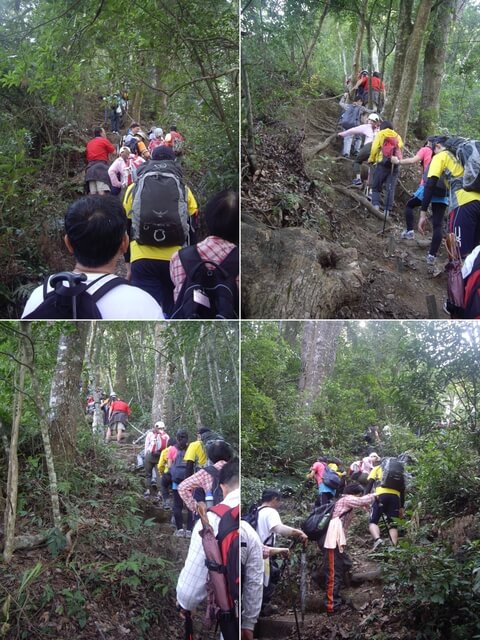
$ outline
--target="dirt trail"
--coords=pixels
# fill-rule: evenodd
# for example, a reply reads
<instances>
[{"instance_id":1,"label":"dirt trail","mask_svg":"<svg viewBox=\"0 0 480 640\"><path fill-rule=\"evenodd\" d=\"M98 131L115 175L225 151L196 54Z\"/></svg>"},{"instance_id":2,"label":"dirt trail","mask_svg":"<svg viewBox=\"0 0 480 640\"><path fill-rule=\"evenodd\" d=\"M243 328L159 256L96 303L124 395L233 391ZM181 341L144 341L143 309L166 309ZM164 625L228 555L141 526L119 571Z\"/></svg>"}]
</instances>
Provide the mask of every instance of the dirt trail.
<instances>
[{"instance_id":1,"label":"dirt trail","mask_svg":"<svg viewBox=\"0 0 480 640\"><path fill-rule=\"evenodd\" d=\"M382 234L383 223L357 198L362 195L360 189L351 186L353 175L353 160L341 158L341 139L335 136L340 110L336 100L321 99L306 99L290 109L285 122L258 123L260 171L254 180L245 180L243 187L244 209L272 228L289 227L303 227L325 239L346 248L356 248L365 282L360 300L342 308L337 317L358 319L379 318L447 318L442 309L446 296L446 274L442 271L447 259L445 249L441 247L434 273L428 271L426 261L431 236L420 238L417 232L414 240L401 240L400 235L405 226L404 205L417 186L420 176L420 167L403 167L396 191L394 211ZM414 143L406 155L413 155L421 144Z\"/></svg>"}]
</instances>

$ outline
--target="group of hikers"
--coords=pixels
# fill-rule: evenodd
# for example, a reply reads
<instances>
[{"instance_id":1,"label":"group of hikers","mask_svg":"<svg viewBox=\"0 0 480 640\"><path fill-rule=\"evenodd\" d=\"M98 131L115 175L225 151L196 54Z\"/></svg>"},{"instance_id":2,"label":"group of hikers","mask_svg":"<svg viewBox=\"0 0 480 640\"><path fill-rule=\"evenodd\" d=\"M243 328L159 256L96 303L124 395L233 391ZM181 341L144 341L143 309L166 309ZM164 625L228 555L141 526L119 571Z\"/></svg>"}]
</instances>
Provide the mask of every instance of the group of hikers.
<instances>
[{"instance_id":1,"label":"group of hikers","mask_svg":"<svg viewBox=\"0 0 480 640\"><path fill-rule=\"evenodd\" d=\"M307 478L315 480L317 487L317 496L313 511L299 528L288 526L283 523L279 513L282 497L281 491L276 489L265 489L259 502L242 517L241 527L252 530L264 560L254 597L248 599L248 621L254 624L260 615L271 615L279 610L270 601L284 570L292 548L277 547L277 535L292 538L295 543L305 544L313 540L322 552L322 557L326 612L330 615L343 611L344 603L340 593L345 574L353 564L345 551L347 531L352 521L354 508L369 511L369 532L373 540L372 551L376 551L386 542L382 536L380 526L384 524L390 544L395 547L398 541L398 518L403 518L406 485L405 458L381 458L375 451L352 463L346 472L340 470L341 462L335 457L320 456L307 473ZM250 569L255 575L255 569L241 567L247 577ZM285 558L281 568L278 562L280 556ZM242 611L247 604L242 602ZM245 587L241 591L245 598Z\"/></svg>"},{"instance_id":2,"label":"group of hikers","mask_svg":"<svg viewBox=\"0 0 480 640\"><path fill-rule=\"evenodd\" d=\"M23 319L136 319L140 320L173 319L238 319L239 297L239 199L237 190L225 190L215 194L201 211L191 189L186 185L180 161L184 139L174 124L166 137L160 127L153 127L147 136L138 122L132 122L117 152L102 126L95 128L93 137L86 145L87 166L85 180L87 195L77 200L69 207L65 216L65 245L76 261L74 269L49 276L30 296L22 314ZM197 242L200 215L207 236ZM125 278L115 275L123 269Z\"/></svg>"},{"instance_id":3,"label":"group of hikers","mask_svg":"<svg viewBox=\"0 0 480 640\"><path fill-rule=\"evenodd\" d=\"M478 318L480 314L480 142L443 135L430 135L412 157L404 157L404 142L392 123L382 117L380 107L386 90L376 71L371 79L366 71L362 71L356 84L343 95L340 101L342 112L339 122L341 129L338 134L343 140L342 155L347 158L354 157L352 187L361 188L373 207L382 213L382 197L384 224L392 212L399 173L401 165L419 164L421 168L419 185L405 206L405 228L401 233L401 238L406 241L415 239L414 210L420 208L417 230L422 237L426 234L429 221L428 210L431 205L432 237L426 259L428 271L436 275L441 272L435 269L438 252L442 243L445 212L449 212L448 228L458 252L458 261L455 265L456 272L449 279L459 278L461 272L463 299L453 298L449 290L449 298L445 310L453 317ZM367 162L368 171L361 166ZM450 261L453 257L448 250ZM368 90L370 84L371 100Z\"/></svg>"}]
</instances>

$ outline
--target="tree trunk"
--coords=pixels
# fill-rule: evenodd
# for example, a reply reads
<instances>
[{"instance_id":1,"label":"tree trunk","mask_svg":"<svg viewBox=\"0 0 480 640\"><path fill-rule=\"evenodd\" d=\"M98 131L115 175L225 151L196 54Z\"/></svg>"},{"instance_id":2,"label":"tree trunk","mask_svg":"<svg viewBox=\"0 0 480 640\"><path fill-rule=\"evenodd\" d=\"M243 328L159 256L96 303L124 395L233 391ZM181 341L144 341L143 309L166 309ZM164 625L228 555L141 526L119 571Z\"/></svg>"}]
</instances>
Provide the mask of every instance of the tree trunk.
<instances>
[{"instance_id":1,"label":"tree trunk","mask_svg":"<svg viewBox=\"0 0 480 640\"><path fill-rule=\"evenodd\" d=\"M361 56L363 41L365 30L365 19L368 0L364 0L360 10L354 52L352 68L351 83L352 88L356 83L361 67Z\"/></svg>"},{"instance_id":2,"label":"tree trunk","mask_svg":"<svg viewBox=\"0 0 480 640\"><path fill-rule=\"evenodd\" d=\"M410 37L413 29L412 17L413 5L413 0L400 0L397 40L395 51L395 57L392 74L386 97L384 111L386 119L391 119L396 107L396 102L400 88L403 73L405 64L405 59Z\"/></svg>"},{"instance_id":3,"label":"tree trunk","mask_svg":"<svg viewBox=\"0 0 480 640\"><path fill-rule=\"evenodd\" d=\"M244 106L246 117L246 131L247 135L246 140L246 151L251 175L255 174L257 167L257 160L255 140L253 110L246 60L242 61L242 90L244 102Z\"/></svg>"},{"instance_id":4,"label":"tree trunk","mask_svg":"<svg viewBox=\"0 0 480 640\"><path fill-rule=\"evenodd\" d=\"M324 8L320 16L309 46L305 56L302 64L298 72L298 77L302 76L307 67L316 45L318 41L322 26L329 9L331 0L326 0L325 3Z\"/></svg>"},{"instance_id":5,"label":"tree trunk","mask_svg":"<svg viewBox=\"0 0 480 640\"><path fill-rule=\"evenodd\" d=\"M418 10L413 31L411 35L405 57L405 61L399 93L397 97L393 120L395 129L405 140L408 126L408 122L414 94L422 44L432 6L434 0L421 0Z\"/></svg>"},{"instance_id":6,"label":"tree trunk","mask_svg":"<svg viewBox=\"0 0 480 640\"><path fill-rule=\"evenodd\" d=\"M302 373L299 382L299 389L303 394L305 405L310 407L315 398L319 394L322 384L333 368L336 357L337 339L343 328L343 321L317 322L305 321L302 340Z\"/></svg>"},{"instance_id":7,"label":"tree trunk","mask_svg":"<svg viewBox=\"0 0 480 640\"><path fill-rule=\"evenodd\" d=\"M442 78L446 59L448 38L454 15L454 10L457 0L443 0L435 9L432 15L432 24L424 55L422 91L418 118L415 128L415 135L422 140L435 131L439 120L439 101Z\"/></svg>"},{"instance_id":8,"label":"tree trunk","mask_svg":"<svg viewBox=\"0 0 480 640\"><path fill-rule=\"evenodd\" d=\"M51 385L49 408L49 428L54 458L63 462L69 462L74 460L76 452L76 443L77 427L80 421L84 419L84 403L78 392L81 387L81 376L85 353L86 342L89 326L88 322L71 323L69 333L61 334L58 345L56 369Z\"/></svg>"},{"instance_id":9,"label":"tree trunk","mask_svg":"<svg viewBox=\"0 0 480 640\"><path fill-rule=\"evenodd\" d=\"M18 462L18 443L24 396L25 377L26 371L32 360L32 351L30 339L31 329L31 322L23 322L22 327L23 332L20 336L19 355L19 361L15 376L15 394L13 404L11 437L9 451L6 506L4 514L4 543L3 556L4 562L8 564L11 560L14 549L14 544L17 508L18 486L18 477L19 473Z\"/></svg>"},{"instance_id":10,"label":"tree trunk","mask_svg":"<svg viewBox=\"0 0 480 640\"><path fill-rule=\"evenodd\" d=\"M167 324L158 322L155 325L155 360L154 383L151 414L152 424L159 420L163 420L168 428L173 420L173 407L171 399L171 392L173 367L164 354L166 349L164 336Z\"/></svg>"},{"instance_id":11,"label":"tree trunk","mask_svg":"<svg viewBox=\"0 0 480 640\"><path fill-rule=\"evenodd\" d=\"M128 402L127 395L129 387L127 377L127 371L129 371L130 362L129 361L129 355L123 338L122 331L116 335L115 346L115 372L114 389L118 396Z\"/></svg>"},{"instance_id":12,"label":"tree trunk","mask_svg":"<svg viewBox=\"0 0 480 640\"><path fill-rule=\"evenodd\" d=\"M381 77L384 81L386 60L387 56L387 47L388 37L390 29L391 18L393 5L393 0L390 0L385 27L381 51L381 58L380 69L379 69Z\"/></svg>"}]
</instances>

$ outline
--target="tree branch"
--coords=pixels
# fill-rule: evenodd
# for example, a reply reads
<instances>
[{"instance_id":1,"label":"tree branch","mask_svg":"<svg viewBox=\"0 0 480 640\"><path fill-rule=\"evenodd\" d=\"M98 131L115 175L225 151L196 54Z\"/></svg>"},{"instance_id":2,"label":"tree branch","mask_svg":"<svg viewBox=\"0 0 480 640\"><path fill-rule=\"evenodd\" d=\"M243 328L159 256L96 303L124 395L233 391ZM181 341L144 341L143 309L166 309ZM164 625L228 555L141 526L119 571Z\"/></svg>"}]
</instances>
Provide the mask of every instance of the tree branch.
<instances>
[{"instance_id":1,"label":"tree branch","mask_svg":"<svg viewBox=\"0 0 480 640\"><path fill-rule=\"evenodd\" d=\"M146 82L140 78L140 82L152 90L166 95L169 97L171 97L176 93L186 86L190 85L207 80L214 79L236 72L238 73L238 66L233 68L213 75L205 76L191 80L181 84L172 91L167 91L154 87Z\"/></svg>"}]
</instances>

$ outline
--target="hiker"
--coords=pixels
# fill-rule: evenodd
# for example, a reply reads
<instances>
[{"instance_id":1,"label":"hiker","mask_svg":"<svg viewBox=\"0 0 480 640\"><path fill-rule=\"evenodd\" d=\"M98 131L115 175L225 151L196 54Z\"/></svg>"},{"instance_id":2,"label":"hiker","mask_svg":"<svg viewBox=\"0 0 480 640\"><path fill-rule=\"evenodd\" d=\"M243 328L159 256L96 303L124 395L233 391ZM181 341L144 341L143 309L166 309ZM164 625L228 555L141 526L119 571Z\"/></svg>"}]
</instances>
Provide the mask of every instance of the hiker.
<instances>
[{"instance_id":1,"label":"hiker","mask_svg":"<svg viewBox=\"0 0 480 640\"><path fill-rule=\"evenodd\" d=\"M120 149L118 158L111 164L108 170L108 173L112 187L111 190L111 194L115 196L119 195L122 189L127 186L128 182L129 168L129 159L131 154L130 149L126 146L120 147Z\"/></svg>"},{"instance_id":2,"label":"hiker","mask_svg":"<svg viewBox=\"0 0 480 640\"><path fill-rule=\"evenodd\" d=\"M262 494L260 504L258 507L258 516L256 530L263 545L276 547L276 536L281 535L286 537L300 540L304 545L309 540L303 531L283 524L278 509L281 502L281 492L275 489L265 489ZM265 575L262 608L262 615L270 615L276 611L276 607L272 606L269 602L272 596L279 578L279 568L271 557L265 560Z\"/></svg>"},{"instance_id":3,"label":"hiker","mask_svg":"<svg viewBox=\"0 0 480 640\"><path fill-rule=\"evenodd\" d=\"M240 524L241 556L241 573L242 577L241 584L242 593L241 602L242 613L241 618L241 640L253 640L253 633L255 625L259 618L262 602L264 567L262 547L259 537L251 525L241 519Z\"/></svg>"},{"instance_id":4,"label":"hiker","mask_svg":"<svg viewBox=\"0 0 480 640\"><path fill-rule=\"evenodd\" d=\"M344 131L339 133L343 138L343 144L342 153L343 157L349 157L353 141L355 140L354 149L357 154L362 143L362 138L355 135L345 133L350 129L355 128L361 124L361 117L365 110L362 105L361 99L355 99L352 103L348 103L348 94L344 94L339 104L343 111L343 113L339 121L340 126L342 127Z\"/></svg>"},{"instance_id":5,"label":"hiker","mask_svg":"<svg viewBox=\"0 0 480 640\"><path fill-rule=\"evenodd\" d=\"M151 156L146 144L148 141L141 128L140 124L136 122L132 122L123 140L122 144L129 147L130 151L134 154L140 156L145 160L149 160Z\"/></svg>"},{"instance_id":6,"label":"hiker","mask_svg":"<svg viewBox=\"0 0 480 640\"><path fill-rule=\"evenodd\" d=\"M209 235L203 240L192 247L181 249L173 254L170 263L170 277L174 286L173 297L175 305L172 317L179 318L185 318L190 317L197 312L193 302L200 304L199 300L190 299L186 294L186 288L201 281L201 272L196 280L192 275L200 261L210 262L204 267L214 271L217 264L232 276L231 317L238 317L239 295L239 259L238 255L239 233L239 197L237 192L230 190L225 190L212 197L207 203L205 209L205 219ZM225 316L229 313L227 308L219 308L218 300L214 297L207 302L209 310L215 305L215 312L223 312ZM187 257L193 252L192 258ZM218 287L219 281L214 281ZM187 277L186 267L189 272ZM202 313L200 308L197 313ZM226 281L222 284L227 285Z\"/></svg>"},{"instance_id":7,"label":"hiker","mask_svg":"<svg viewBox=\"0 0 480 640\"><path fill-rule=\"evenodd\" d=\"M336 496L337 490L341 488L342 484L342 475L346 475L339 472L337 463L328 463L328 459L324 457L320 457L312 466L309 473L307 474L307 478L311 478L316 480L318 487L318 496L315 503L316 506L327 504Z\"/></svg>"},{"instance_id":8,"label":"hiker","mask_svg":"<svg viewBox=\"0 0 480 640\"><path fill-rule=\"evenodd\" d=\"M422 201L418 229L420 233L424 236L427 223L427 209L432 199L434 190L440 177L444 175L450 194L449 208L450 212L449 229L456 236L462 258L471 253L480 242L480 192L463 190L463 179L464 169L462 165L446 147L448 138L444 137L437 137L434 148L434 155L430 163Z\"/></svg>"},{"instance_id":9,"label":"hiker","mask_svg":"<svg viewBox=\"0 0 480 640\"><path fill-rule=\"evenodd\" d=\"M400 159L393 156L391 160L392 164L402 165L422 163L422 176L419 186L407 203L405 209L406 229L401 234L401 239L414 239L414 232L413 228L414 216L414 209L422 204L425 182L437 139L437 136L429 136L424 145L413 157ZM444 182L441 178L435 188L431 199L432 213L432 222L433 230L430 248L426 258L427 265L434 265L439 247L440 248L442 237L443 220L448 202L447 189Z\"/></svg>"},{"instance_id":10,"label":"hiker","mask_svg":"<svg viewBox=\"0 0 480 640\"><path fill-rule=\"evenodd\" d=\"M112 436L116 434L117 443L120 443L125 437L125 432L129 417L131 414L131 409L128 403L120 399L114 391L110 395L109 421L105 437L105 442L108 443Z\"/></svg>"},{"instance_id":11,"label":"hiker","mask_svg":"<svg viewBox=\"0 0 480 640\"><path fill-rule=\"evenodd\" d=\"M342 605L342 599L340 593L346 568L352 566L352 562L345 552L346 540L346 534L352 520L354 508L361 508L368 511L370 506L374 503L376 498L375 494L364 495L363 487L359 484L350 484L345 488L342 497L336 502L323 544L319 543L323 548L323 562L326 591L326 606L327 614L331 615L338 612Z\"/></svg>"},{"instance_id":12,"label":"hiker","mask_svg":"<svg viewBox=\"0 0 480 640\"><path fill-rule=\"evenodd\" d=\"M208 460L210 464L202 468L192 475L187 476L183 482L178 486L178 493L186 506L192 513L198 512L198 505L201 500L209 507L221 501L221 490L218 483L219 473L223 467L233 456L233 451L229 444L223 440L212 440L207 443L206 450Z\"/></svg>"},{"instance_id":13,"label":"hiker","mask_svg":"<svg viewBox=\"0 0 480 640\"><path fill-rule=\"evenodd\" d=\"M177 127L174 123L170 128L170 132L166 134L164 141L166 146L170 147L174 152L176 156L180 156L183 152L183 148L184 138L181 133L177 131Z\"/></svg>"},{"instance_id":14,"label":"hiker","mask_svg":"<svg viewBox=\"0 0 480 640\"><path fill-rule=\"evenodd\" d=\"M385 102L385 86L383 81L379 72L374 71L372 75L371 83L372 89L372 108L376 111L381 111ZM368 99L368 90L367 92L367 101Z\"/></svg>"},{"instance_id":15,"label":"hiker","mask_svg":"<svg viewBox=\"0 0 480 640\"><path fill-rule=\"evenodd\" d=\"M368 481L366 489L366 493L370 493L375 483L375 494L379 499L374 503L369 523L369 529L373 539L373 550L376 550L384 541L381 537L379 525L378 525L380 518L386 517L388 530L391 542L395 546L398 541L398 530L393 518L404 518L405 481L403 464L392 458L388 458L381 464L374 467L368 477ZM389 468L393 469L393 473L387 470Z\"/></svg>"},{"instance_id":16,"label":"hiker","mask_svg":"<svg viewBox=\"0 0 480 640\"><path fill-rule=\"evenodd\" d=\"M379 131L373 141L368 162L370 164L375 164L372 181L372 205L378 210L380 210L380 201L383 185L386 184L387 193L386 193L384 209L387 218L393 208L395 189L399 175L399 171L398 167L391 163L390 158L394 155L401 158L401 150L404 145L401 136L393 130L391 122L386 120L379 126Z\"/></svg>"},{"instance_id":17,"label":"hiker","mask_svg":"<svg viewBox=\"0 0 480 640\"><path fill-rule=\"evenodd\" d=\"M355 100L361 100L362 104L366 104L368 100L368 81L369 75L368 70L363 69L359 74L357 78L357 81L352 90L355 91L354 98L355 96Z\"/></svg>"},{"instance_id":18,"label":"hiker","mask_svg":"<svg viewBox=\"0 0 480 640\"><path fill-rule=\"evenodd\" d=\"M355 177L352 183L353 186L361 186L362 184L360 169L360 164L367 159L371 148L370 145L366 151L365 146L371 144L379 129L380 123L380 119L377 113L370 113L367 118L367 122L338 133L338 135L346 140L346 137L358 135L364 136L364 144L357 152L354 165Z\"/></svg>"},{"instance_id":19,"label":"hiker","mask_svg":"<svg viewBox=\"0 0 480 640\"><path fill-rule=\"evenodd\" d=\"M189 477L197 470L207 464L207 459L206 444L211 440L220 439L217 434L207 427L203 426L197 429L197 438L189 444L188 448L185 454L186 468L186 472L185 477Z\"/></svg>"},{"instance_id":20,"label":"hiker","mask_svg":"<svg viewBox=\"0 0 480 640\"><path fill-rule=\"evenodd\" d=\"M137 182L126 189L124 204L128 217L132 219L131 240L131 282L151 294L161 306L166 316L170 316L173 310L173 284L170 277L170 259L184 245L189 243L189 230L188 217L196 214L198 205L189 187L185 185L181 168L175 162L175 156L172 150L164 145L153 149L152 159L137 170ZM161 204L163 218L159 223L158 210ZM146 176L150 172L155 172L150 176Z\"/></svg>"},{"instance_id":21,"label":"hiker","mask_svg":"<svg viewBox=\"0 0 480 640\"><path fill-rule=\"evenodd\" d=\"M176 589L177 601L184 614L195 611L207 597L207 577L209 572L207 567L205 551L200 534L203 524L199 520L195 525L191 537L187 558L179 576ZM239 463L238 458L234 458L221 469L219 480L224 496L222 502L213 509L217 509L221 506L238 510L240 500L239 477ZM218 620L223 640L238 640L239 636L237 602L232 602L232 609L228 618ZM226 564L227 594L228 600L233 600L234 596L230 592L229 586L238 580L238 561ZM215 536L219 534L219 527L223 519L213 511L209 510L202 513L212 528ZM236 567L236 574L231 576L230 571L234 571ZM219 606L216 601L215 606Z\"/></svg>"},{"instance_id":22,"label":"hiker","mask_svg":"<svg viewBox=\"0 0 480 640\"><path fill-rule=\"evenodd\" d=\"M183 510L184 504L178 492L178 486L185 478L186 463L184 457L188 444L189 435L187 429L178 429L176 436L176 445L172 447L167 456L167 462L172 481L173 507L173 513L175 521L176 529L174 536L179 537L190 537L192 528L193 519L193 515L187 508L187 520L186 529L184 528L183 519Z\"/></svg>"},{"instance_id":23,"label":"hiker","mask_svg":"<svg viewBox=\"0 0 480 640\"><path fill-rule=\"evenodd\" d=\"M110 179L108 173L110 155L115 153L115 147L107 138L104 128L100 127L95 127L93 131L93 138L86 144L86 157L87 165L85 177L85 181L88 192L92 195L106 195L110 193L111 189Z\"/></svg>"},{"instance_id":24,"label":"hiker","mask_svg":"<svg viewBox=\"0 0 480 640\"><path fill-rule=\"evenodd\" d=\"M110 100L110 112L111 130L112 134L118 134L119 132L121 116L122 116L122 100L121 96L117 92Z\"/></svg>"},{"instance_id":25,"label":"hiker","mask_svg":"<svg viewBox=\"0 0 480 640\"><path fill-rule=\"evenodd\" d=\"M168 445L161 452L156 468L157 478L160 478L160 491L162 499L162 506L164 510L171 510L170 495L172 484L171 474L168 468L168 454L172 446L176 446L176 440L172 438L168 440Z\"/></svg>"},{"instance_id":26,"label":"hiker","mask_svg":"<svg viewBox=\"0 0 480 640\"><path fill-rule=\"evenodd\" d=\"M65 216L65 234L64 241L68 250L76 259L73 273L65 273L66 277L84 279L88 286L87 293L77 296L77 309L82 295L92 295L101 318L106 319L151 319L163 319L163 314L160 306L149 294L139 288L132 286L126 281L114 275L118 259L127 249L129 242L126 230L126 219L124 210L121 204L116 198L103 196L86 196L73 203L69 208ZM54 290L50 282L52 275L45 282L34 290L27 302L21 318L27 319L53 319L58 318L49 307L43 311L42 306L45 297ZM82 319L94 319L100 317L92 311ZM71 305L71 297L66 301Z\"/></svg>"},{"instance_id":27,"label":"hiker","mask_svg":"<svg viewBox=\"0 0 480 640\"><path fill-rule=\"evenodd\" d=\"M148 147L151 154L154 148L165 144L163 133L163 128L157 127L153 130Z\"/></svg>"},{"instance_id":28,"label":"hiker","mask_svg":"<svg viewBox=\"0 0 480 640\"><path fill-rule=\"evenodd\" d=\"M166 432L164 421L157 421L152 428L147 432L145 440L144 451L145 486L144 497L150 497L152 490L157 490L157 479L156 468L158 464L161 452L168 446L169 436Z\"/></svg>"}]
</instances>

